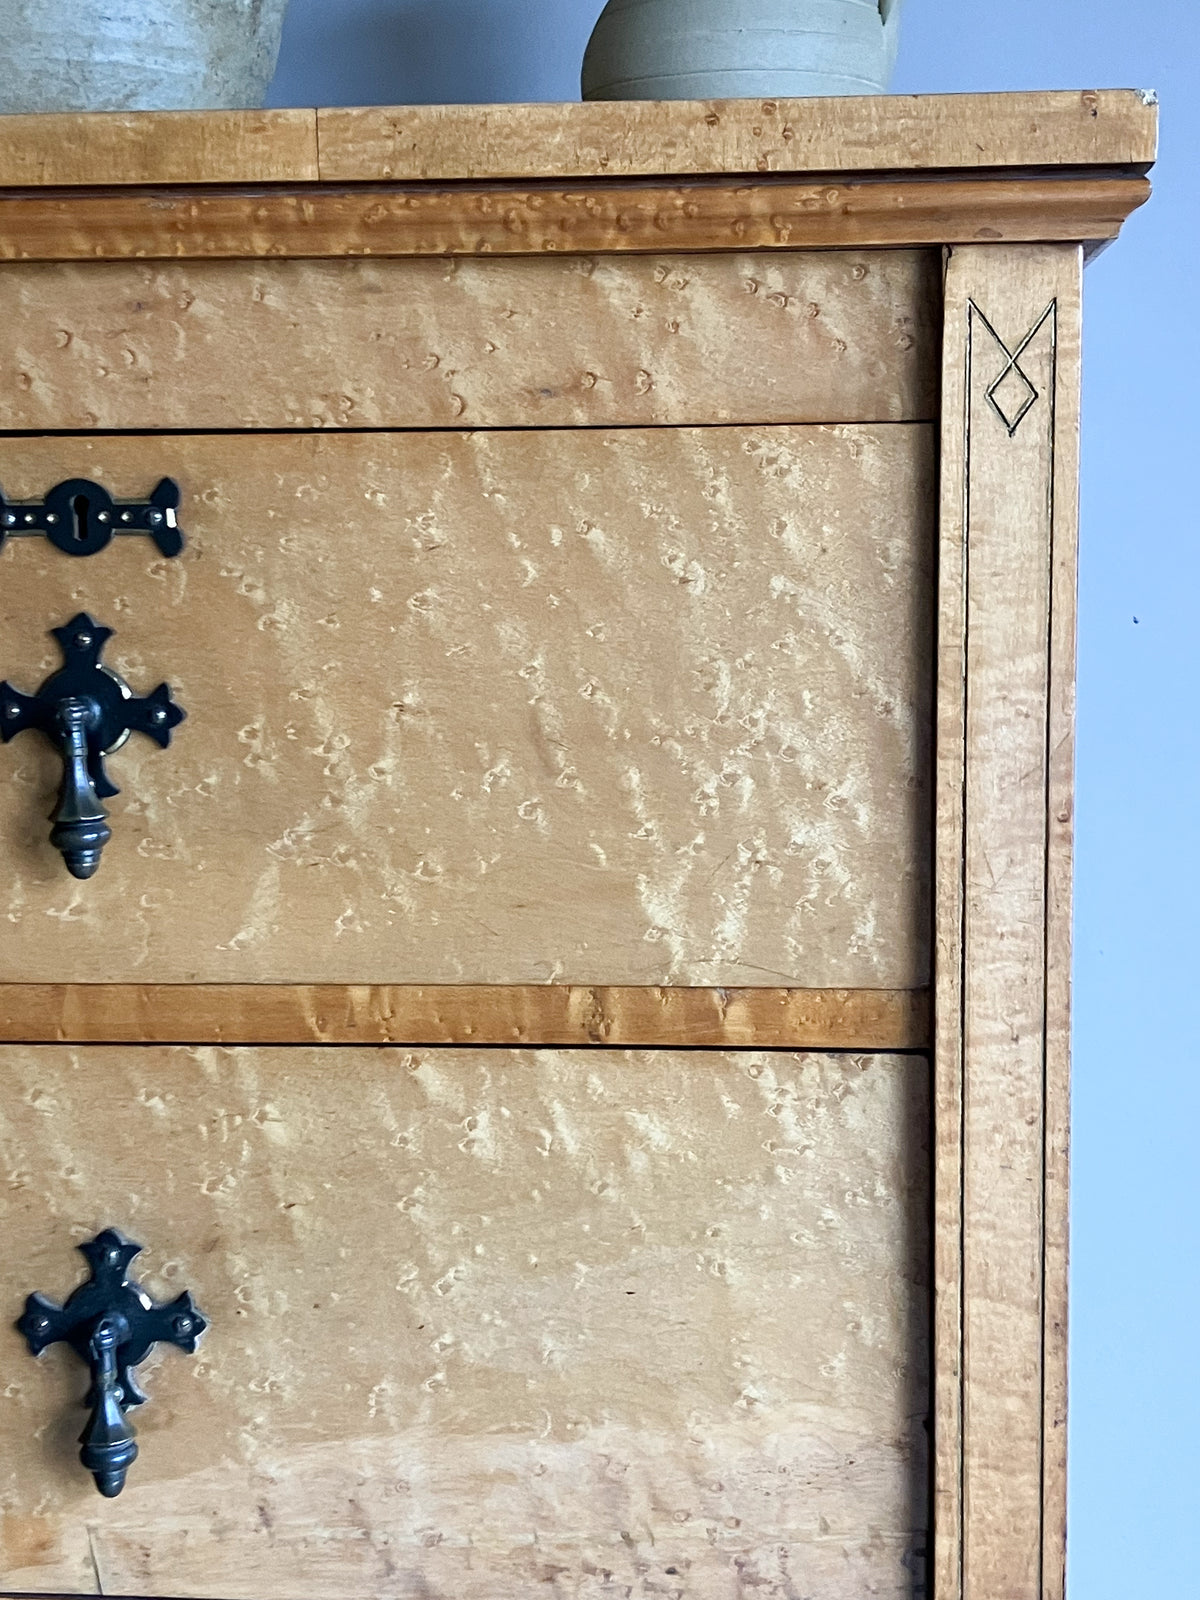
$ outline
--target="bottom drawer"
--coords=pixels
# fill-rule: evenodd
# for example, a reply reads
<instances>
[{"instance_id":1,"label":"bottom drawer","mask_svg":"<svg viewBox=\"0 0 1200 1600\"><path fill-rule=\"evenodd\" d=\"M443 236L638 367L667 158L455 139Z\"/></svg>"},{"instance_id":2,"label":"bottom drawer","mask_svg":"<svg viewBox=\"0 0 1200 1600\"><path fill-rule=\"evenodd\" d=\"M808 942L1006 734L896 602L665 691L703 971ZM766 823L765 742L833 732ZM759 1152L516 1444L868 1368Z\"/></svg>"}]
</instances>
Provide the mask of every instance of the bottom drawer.
<instances>
[{"instance_id":1,"label":"bottom drawer","mask_svg":"<svg viewBox=\"0 0 1200 1600\"><path fill-rule=\"evenodd\" d=\"M925 1431L929 1329L929 1069L923 1058L766 1052L303 1048L219 1049L15 1047L0 1049L4 1330L0 1337L0 1588L40 1592L341 1600L409 1596L494 1600L520 1596L792 1596L842 1600L912 1594L927 1522ZM63 1344L34 1361L11 1324L31 1289L60 1300L84 1274L70 1247L112 1225L147 1246L131 1273L159 1300L189 1288L212 1325L193 1358L160 1347L139 1370L152 1402L135 1414L141 1451L120 1499L101 1500L76 1458L86 1369Z\"/></svg>"}]
</instances>

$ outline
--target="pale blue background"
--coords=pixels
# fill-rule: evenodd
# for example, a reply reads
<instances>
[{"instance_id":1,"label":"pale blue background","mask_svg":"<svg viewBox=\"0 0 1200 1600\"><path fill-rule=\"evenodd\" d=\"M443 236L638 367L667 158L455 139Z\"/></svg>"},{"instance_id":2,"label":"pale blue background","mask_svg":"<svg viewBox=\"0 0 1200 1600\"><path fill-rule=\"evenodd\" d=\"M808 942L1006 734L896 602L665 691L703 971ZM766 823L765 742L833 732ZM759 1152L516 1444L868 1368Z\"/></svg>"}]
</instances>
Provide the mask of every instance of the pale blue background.
<instances>
[{"instance_id":1,"label":"pale blue background","mask_svg":"<svg viewBox=\"0 0 1200 1600\"><path fill-rule=\"evenodd\" d=\"M1194 512L1200 339L1196 291L1200 225L1200 0L908 0L896 90L937 92L1103 86L1155 87L1162 98L1163 149L1154 201L1089 271L1086 308L1076 967L1070 1589L1073 1600L1187 1600L1200 1594L1200 1344L1200 1157L1200 1076L1196 1056L1200 793L1200 628L1200 569ZM602 0L292 0L273 105L577 99L579 58Z\"/></svg>"}]
</instances>

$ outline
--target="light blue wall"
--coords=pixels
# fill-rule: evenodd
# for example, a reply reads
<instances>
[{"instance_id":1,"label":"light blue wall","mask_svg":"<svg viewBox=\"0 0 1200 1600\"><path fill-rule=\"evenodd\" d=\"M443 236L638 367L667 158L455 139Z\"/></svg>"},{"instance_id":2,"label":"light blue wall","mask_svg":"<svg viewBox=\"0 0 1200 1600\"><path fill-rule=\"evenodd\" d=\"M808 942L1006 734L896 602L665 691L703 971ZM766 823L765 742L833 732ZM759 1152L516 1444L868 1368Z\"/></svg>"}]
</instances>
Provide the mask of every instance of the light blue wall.
<instances>
[{"instance_id":1,"label":"light blue wall","mask_svg":"<svg viewBox=\"0 0 1200 1600\"><path fill-rule=\"evenodd\" d=\"M1200 1594L1194 1546L1200 1527L1200 1073L1196 1045L1200 895L1200 568L1193 474L1200 459L1197 259L1200 254L1200 3L1189 0L909 0L896 89L933 92L1091 86L1154 86L1162 97L1164 149L1153 203L1089 272L1087 300L1079 756L1073 1261L1071 1571L1072 1600L1180 1600ZM577 98L579 58L600 0L293 0L273 104Z\"/></svg>"},{"instance_id":2,"label":"light blue wall","mask_svg":"<svg viewBox=\"0 0 1200 1600\"><path fill-rule=\"evenodd\" d=\"M282 105L562 100L579 98L579 69L584 47L604 0L394 0L291 0L278 73L269 104Z\"/></svg>"}]
</instances>

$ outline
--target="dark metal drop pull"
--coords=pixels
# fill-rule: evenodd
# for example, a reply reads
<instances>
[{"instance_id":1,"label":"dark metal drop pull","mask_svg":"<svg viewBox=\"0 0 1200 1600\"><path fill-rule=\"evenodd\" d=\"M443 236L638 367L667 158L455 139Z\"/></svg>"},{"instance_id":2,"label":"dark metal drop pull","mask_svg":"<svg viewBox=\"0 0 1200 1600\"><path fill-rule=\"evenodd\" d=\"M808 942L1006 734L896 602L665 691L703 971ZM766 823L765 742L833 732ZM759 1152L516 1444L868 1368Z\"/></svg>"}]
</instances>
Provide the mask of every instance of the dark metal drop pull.
<instances>
[{"instance_id":1,"label":"dark metal drop pull","mask_svg":"<svg viewBox=\"0 0 1200 1600\"><path fill-rule=\"evenodd\" d=\"M0 490L0 547L7 537L45 536L58 550L73 556L89 556L105 548L116 535L149 535L165 558L177 557L185 542L175 514L181 499L179 486L170 478L161 479L146 502L116 502L104 487L90 480L75 479L62 482L49 491L41 502L9 503Z\"/></svg>"},{"instance_id":2,"label":"dark metal drop pull","mask_svg":"<svg viewBox=\"0 0 1200 1600\"><path fill-rule=\"evenodd\" d=\"M17 1326L35 1357L54 1342L67 1342L90 1368L91 1385L83 1403L91 1408L91 1418L80 1436L80 1462L94 1477L99 1492L110 1499L121 1493L130 1466L138 1454L135 1431L124 1413L147 1400L132 1372L157 1342L171 1343L191 1355L208 1324L186 1291L169 1304L155 1305L138 1285L128 1280L128 1267L142 1248L114 1229L107 1229L79 1248L89 1263L92 1275L60 1307L38 1292L30 1295Z\"/></svg>"},{"instance_id":3,"label":"dark metal drop pull","mask_svg":"<svg viewBox=\"0 0 1200 1600\"><path fill-rule=\"evenodd\" d=\"M116 1353L126 1329L123 1318L103 1317L95 1324L88 1348L88 1357L93 1377L93 1408L89 1422L79 1437L81 1463L93 1476L99 1492L107 1498L114 1498L123 1490L128 1470L138 1453L135 1430L126 1420L122 1406L123 1392L117 1380Z\"/></svg>"},{"instance_id":4,"label":"dark metal drop pull","mask_svg":"<svg viewBox=\"0 0 1200 1600\"><path fill-rule=\"evenodd\" d=\"M64 666L45 681L34 696L23 694L6 681L0 684L0 737L5 743L28 728L38 729L58 747L63 761L63 779L50 837L75 878L89 879L98 869L102 851L111 836L103 801L120 792L107 775L103 758L124 743L131 731L141 732L166 749L173 730L186 716L164 682L145 698L134 697L122 678L101 663L100 655L113 632L82 612L62 627L52 630L63 651Z\"/></svg>"}]
</instances>

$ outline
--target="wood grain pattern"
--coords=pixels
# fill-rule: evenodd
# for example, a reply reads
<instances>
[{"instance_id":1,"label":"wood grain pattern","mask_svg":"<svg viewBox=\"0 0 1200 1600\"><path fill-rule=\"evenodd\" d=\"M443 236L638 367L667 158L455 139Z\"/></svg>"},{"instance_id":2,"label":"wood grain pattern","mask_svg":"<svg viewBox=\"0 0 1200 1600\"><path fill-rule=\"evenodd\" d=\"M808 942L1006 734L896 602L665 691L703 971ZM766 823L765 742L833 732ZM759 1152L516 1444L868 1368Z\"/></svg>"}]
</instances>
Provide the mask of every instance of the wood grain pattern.
<instances>
[{"instance_id":1,"label":"wood grain pattern","mask_svg":"<svg viewBox=\"0 0 1200 1600\"><path fill-rule=\"evenodd\" d=\"M1063 684L1072 663L1080 252L1067 249L1015 252L997 248L952 252L948 271L940 685L949 696L939 727L937 1042L937 1471L935 1580L947 1595L1059 1596L1063 1586L1066 1227L1065 1161L1068 993L1064 942L1069 913L1069 704Z\"/></svg>"},{"instance_id":2,"label":"wood grain pattern","mask_svg":"<svg viewBox=\"0 0 1200 1600\"><path fill-rule=\"evenodd\" d=\"M7 981L306 983L542 983L914 988L928 982L934 436L928 426L900 426L8 439L0 448L0 483L16 499L78 474L132 498L165 472L183 484L184 554L166 563L147 539L125 539L81 562L36 539L11 539L0 554L0 621L8 677L32 689L57 660L47 629L86 607L118 632L107 654L140 693L166 677L190 715L167 753L137 738L114 757L113 837L98 877L82 886L68 877L46 836L60 765L49 743L29 733L6 748L0 855Z\"/></svg>"},{"instance_id":3,"label":"wood grain pattern","mask_svg":"<svg viewBox=\"0 0 1200 1600\"><path fill-rule=\"evenodd\" d=\"M0 428L36 430L178 428L353 428L930 420L937 414L941 271L933 252L889 251L554 259L13 265L0 272ZM230 351L237 351L239 383L229 386Z\"/></svg>"},{"instance_id":4,"label":"wood grain pattern","mask_svg":"<svg viewBox=\"0 0 1200 1600\"><path fill-rule=\"evenodd\" d=\"M1141 176L1052 176L1026 178L886 179L675 184L669 187L597 180L568 189L551 186L322 186L318 188L210 189L136 189L58 194L0 194L0 261L367 257L650 253L890 247L993 241L1103 240L1115 237L1126 217L1149 197L1149 183Z\"/></svg>"},{"instance_id":5,"label":"wood grain pattern","mask_svg":"<svg viewBox=\"0 0 1200 1600\"><path fill-rule=\"evenodd\" d=\"M141 1449L126 1495L103 1505L75 1460L80 1368L60 1346L35 1364L5 1317L0 1332L7 1395L0 1417L0 1583L9 1588L254 1600L424 1596L461 1600L521 1600L537 1586L596 1596L615 1587L719 1600L742 1587L844 1600L909 1594L926 1518L923 1425L927 1388L928 1066L915 1057L601 1052L66 1049L0 1051L0 1135L6 1298L16 1304L33 1284L61 1294L76 1273L71 1245L116 1221L147 1246L142 1280L160 1296L190 1287L213 1325L195 1358L160 1352L145 1368L151 1402L137 1418Z\"/></svg>"},{"instance_id":6,"label":"wood grain pattern","mask_svg":"<svg viewBox=\"0 0 1200 1600\"><path fill-rule=\"evenodd\" d=\"M1156 108L1145 95L1127 89L1074 92L893 96L732 101L591 103L578 105L417 106L320 109L318 113L321 173L325 181L374 179L425 180L737 173L843 172L847 171L1147 163L1156 155Z\"/></svg>"},{"instance_id":7,"label":"wood grain pattern","mask_svg":"<svg viewBox=\"0 0 1200 1600\"><path fill-rule=\"evenodd\" d=\"M253 183L377 179L426 180L871 170L1146 164L1155 159L1157 110L1147 96L1129 89L1066 92L747 101L333 108L254 112L74 114L0 117L0 187L236 182Z\"/></svg>"},{"instance_id":8,"label":"wood grain pattern","mask_svg":"<svg viewBox=\"0 0 1200 1600\"><path fill-rule=\"evenodd\" d=\"M1059 312L1054 476L1050 560L1047 775L1046 1031L1044 1169L1043 1501L1042 1586L1044 1600L1060 1600L1066 1587L1070 1118L1076 643L1078 565L1080 388L1081 384L1082 260L1066 258L1057 263L1055 288Z\"/></svg>"},{"instance_id":9,"label":"wood grain pattern","mask_svg":"<svg viewBox=\"0 0 1200 1600\"><path fill-rule=\"evenodd\" d=\"M316 116L311 109L272 110L23 114L0 116L0 187L15 188L173 184L312 182L318 179Z\"/></svg>"},{"instance_id":10,"label":"wood grain pattern","mask_svg":"<svg viewBox=\"0 0 1200 1600\"><path fill-rule=\"evenodd\" d=\"M964 294L946 300L942 388L935 721L935 792L933 960L934 1118L933 1497L932 1588L937 1600L967 1600L963 1590L963 1151L964 815L966 768L967 440L968 399Z\"/></svg>"},{"instance_id":11,"label":"wood grain pattern","mask_svg":"<svg viewBox=\"0 0 1200 1600\"><path fill-rule=\"evenodd\" d=\"M1146 194L1156 113L1135 94L702 105L370 109L320 113L321 157L265 122L260 155L217 131L189 151L170 119L0 121L0 173L24 172L0 205L0 427L321 428L747 421L754 427L589 438L10 440L0 446L0 482L16 495L80 471L134 495L163 470L185 479L189 553L171 565L126 542L85 565L15 540L0 556L0 624L10 677L51 665L42 627L86 603L120 628L113 659L142 687L169 675L193 715L170 754L122 751L113 852L96 884L70 885L44 842L55 764L35 745L8 750L0 857L15 982L0 988L0 1039L111 1041L122 1049L10 1044L0 1052L3 1224L25 1288L62 1286L63 1244L106 1222L153 1227L162 1287L194 1281L228 1342L154 1373L139 1497L103 1509L74 1475L68 1368L1 1349L10 1388L0 1423L0 1587L259 1599L270 1593L505 1600L541 1585L574 1593L911 1595L928 1518L919 1469L927 1342L925 1062L794 1050L921 1050L927 1043L931 440L927 428L832 427L815 456L791 406L879 406L842 424L928 417L897 319L910 245L947 244L937 662L933 1592L939 1600L1060 1600L1063 1592L1071 773L1080 252L1043 241L1105 241Z\"/></svg>"},{"instance_id":12,"label":"wood grain pattern","mask_svg":"<svg viewBox=\"0 0 1200 1600\"><path fill-rule=\"evenodd\" d=\"M929 991L635 988L585 988L557 986L446 986L0 984L0 1041L98 1043L281 1044L461 1044L565 1046L852 1049L889 1051L930 1048Z\"/></svg>"}]
</instances>

